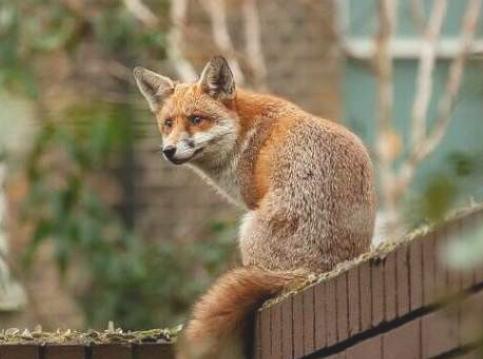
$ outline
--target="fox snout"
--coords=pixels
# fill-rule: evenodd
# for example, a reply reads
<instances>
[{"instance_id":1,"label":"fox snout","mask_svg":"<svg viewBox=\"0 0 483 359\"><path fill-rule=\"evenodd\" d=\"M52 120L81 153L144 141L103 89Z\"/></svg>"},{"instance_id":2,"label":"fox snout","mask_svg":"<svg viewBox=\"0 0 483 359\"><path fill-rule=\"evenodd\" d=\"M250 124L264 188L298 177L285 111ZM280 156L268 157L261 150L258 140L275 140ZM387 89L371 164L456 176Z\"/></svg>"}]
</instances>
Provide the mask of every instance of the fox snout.
<instances>
[{"instance_id":1,"label":"fox snout","mask_svg":"<svg viewBox=\"0 0 483 359\"><path fill-rule=\"evenodd\" d=\"M196 148L195 143L190 139L184 139L175 144L168 144L162 147L162 153L167 160L175 164L181 164L186 162L192 159L196 155L202 151L202 148Z\"/></svg>"}]
</instances>

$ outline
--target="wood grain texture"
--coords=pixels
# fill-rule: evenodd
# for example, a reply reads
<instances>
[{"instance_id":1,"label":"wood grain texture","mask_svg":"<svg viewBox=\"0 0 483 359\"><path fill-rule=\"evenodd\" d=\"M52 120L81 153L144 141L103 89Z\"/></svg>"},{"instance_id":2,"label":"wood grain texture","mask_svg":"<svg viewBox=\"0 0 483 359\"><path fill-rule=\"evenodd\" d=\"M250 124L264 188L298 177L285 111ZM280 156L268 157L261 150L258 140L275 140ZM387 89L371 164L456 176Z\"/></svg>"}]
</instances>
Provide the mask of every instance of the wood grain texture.
<instances>
[{"instance_id":1,"label":"wood grain texture","mask_svg":"<svg viewBox=\"0 0 483 359\"><path fill-rule=\"evenodd\" d=\"M40 349L38 345L27 345L0 345L0 359L40 359Z\"/></svg>"},{"instance_id":2,"label":"wood grain texture","mask_svg":"<svg viewBox=\"0 0 483 359\"><path fill-rule=\"evenodd\" d=\"M410 310L413 311L419 309L423 304L423 279L422 246L422 240L414 240L410 245L408 249L409 251L409 268L410 298Z\"/></svg>"},{"instance_id":3,"label":"wood grain texture","mask_svg":"<svg viewBox=\"0 0 483 359\"><path fill-rule=\"evenodd\" d=\"M94 345L92 348L92 359L115 359L113 358L122 359L132 359L132 349L130 345L112 344L101 344L99 345Z\"/></svg>"},{"instance_id":4,"label":"wood grain texture","mask_svg":"<svg viewBox=\"0 0 483 359\"><path fill-rule=\"evenodd\" d=\"M294 358L302 358L304 355L304 336L303 313L303 293L298 293L293 296L293 300L292 304L293 308L293 348Z\"/></svg>"},{"instance_id":5,"label":"wood grain texture","mask_svg":"<svg viewBox=\"0 0 483 359\"><path fill-rule=\"evenodd\" d=\"M347 281L348 303L348 335L352 336L360 332L361 315L360 304L359 277L359 272L358 268L351 268L347 273Z\"/></svg>"},{"instance_id":6,"label":"wood grain texture","mask_svg":"<svg viewBox=\"0 0 483 359\"><path fill-rule=\"evenodd\" d=\"M271 358L282 358L282 303L277 303L270 308L271 310Z\"/></svg>"},{"instance_id":7,"label":"wood grain texture","mask_svg":"<svg viewBox=\"0 0 483 359\"><path fill-rule=\"evenodd\" d=\"M361 331L369 329L372 325L372 292L371 271L370 264L369 261L359 264L359 282L360 304L361 326Z\"/></svg>"},{"instance_id":8,"label":"wood grain texture","mask_svg":"<svg viewBox=\"0 0 483 359\"><path fill-rule=\"evenodd\" d=\"M315 330L314 325L315 327L314 319L315 321L314 304L314 288L310 287L303 292L303 315L304 335L303 333L304 341L304 354L306 355L310 354L314 351L315 347L315 337L314 339Z\"/></svg>"},{"instance_id":9,"label":"wood grain texture","mask_svg":"<svg viewBox=\"0 0 483 359\"><path fill-rule=\"evenodd\" d=\"M282 359L293 359L293 313L292 296L290 296L282 302Z\"/></svg>"},{"instance_id":10,"label":"wood grain texture","mask_svg":"<svg viewBox=\"0 0 483 359\"><path fill-rule=\"evenodd\" d=\"M337 310L336 303L337 305L336 290L335 280L330 280L326 282L326 330L327 346L334 345L337 341Z\"/></svg>"},{"instance_id":11,"label":"wood grain texture","mask_svg":"<svg viewBox=\"0 0 483 359\"><path fill-rule=\"evenodd\" d=\"M346 359L382 359L382 336L376 336L378 337L371 338L363 341L346 350Z\"/></svg>"},{"instance_id":12,"label":"wood grain texture","mask_svg":"<svg viewBox=\"0 0 483 359\"><path fill-rule=\"evenodd\" d=\"M347 273L345 272L335 278L336 286L336 296L337 302L336 306L337 322L337 337L339 342L344 340L349 337L348 326L349 313L348 312L348 298L347 277Z\"/></svg>"},{"instance_id":13,"label":"wood grain texture","mask_svg":"<svg viewBox=\"0 0 483 359\"><path fill-rule=\"evenodd\" d=\"M392 330L383 335L383 359L417 359L421 358L421 324L419 319L416 319L402 326Z\"/></svg>"},{"instance_id":14,"label":"wood grain texture","mask_svg":"<svg viewBox=\"0 0 483 359\"><path fill-rule=\"evenodd\" d=\"M397 308L396 275L396 257L394 252L387 255L384 261L384 318L387 323L396 317Z\"/></svg>"},{"instance_id":15,"label":"wood grain texture","mask_svg":"<svg viewBox=\"0 0 483 359\"><path fill-rule=\"evenodd\" d=\"M382 260L375 260L371 261L371 284L372 294L371 292L372 300L372 326L377 326L383 321L384 317L384 265Z\"/></svg>"},{"instance_id":16,"label":"wood grain texture","mask_svg":"<svg viewBox=\"0 0 483 359\"><path fill-rule=\"evenodd\" d=\"M397 295L397 316L400 317L408 313L410 309L410 299L409 276L409 253L407 245L403 245L396 250L396 279L397 289L396 287Z\"/></svg>"},{"instance_id":17,"label":"wood grain texture","mask_svg":"<svg viewBox=\"0 0 483 359\"><path fill-rule=\"evenodd\" d=\"M85 359L86 355L86 350L87 352L86 346L82 345L46 345L44 351L44 359Z\"/></svg>"},{"instance_id":18,"label":"wood grain texture","mask_svg":"<svg viewBox=\"0 0 483 359\"><path fill-rule=\"evenodd\" d=\"M319 350L326 347L327 343L326 332L326 293L326 289L325 291L326 284L324 282L317 284L314 288L314 319L315 326L314 331L315 331L314 335L315 347Z\"/></svg>"}]
</instances>

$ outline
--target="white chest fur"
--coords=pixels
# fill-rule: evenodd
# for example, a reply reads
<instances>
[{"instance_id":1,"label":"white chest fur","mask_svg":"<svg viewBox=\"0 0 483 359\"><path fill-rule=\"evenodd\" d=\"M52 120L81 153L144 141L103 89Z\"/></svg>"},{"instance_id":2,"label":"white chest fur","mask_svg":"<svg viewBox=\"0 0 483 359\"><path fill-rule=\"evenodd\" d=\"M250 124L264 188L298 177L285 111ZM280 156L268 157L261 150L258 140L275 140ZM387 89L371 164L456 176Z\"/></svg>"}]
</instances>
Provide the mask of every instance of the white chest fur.
<instances>
[{"instance_id":1,"label":"white chest fur","mask_svg":"<svg viewBox=\"0 0 483 359\"><path fill-rule=\"evenodd\" d=\"M237 159L233 159L228 165L216 170L203 170L196 166L189 166L211 186L226 199L231 203L241 208L245 208L243 200L241 196L239 184L237 180L236 170L237 166Z\"/></svg>"}]
</instances>

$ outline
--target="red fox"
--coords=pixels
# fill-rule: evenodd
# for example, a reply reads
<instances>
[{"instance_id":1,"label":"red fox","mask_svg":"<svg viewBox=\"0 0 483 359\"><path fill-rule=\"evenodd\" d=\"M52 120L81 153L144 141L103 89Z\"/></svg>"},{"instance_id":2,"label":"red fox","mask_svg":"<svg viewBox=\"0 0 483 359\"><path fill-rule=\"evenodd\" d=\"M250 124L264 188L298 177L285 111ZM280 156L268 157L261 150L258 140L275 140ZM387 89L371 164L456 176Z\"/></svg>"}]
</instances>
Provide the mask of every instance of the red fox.
<instances>
[{"instance_id":1,"label":"red fox","mask_svg":"<svg viewBox=\"0 0 483 359\"><path fill-rule=\"evenodd\" d=\"M283 290L309 273L319 273L331 270L337 263L354 258L369 250L374 227L375 201L372 164L366 149L358 137L342 126L307 113L288 101L273 96L236 89L234 78L226 60L217 55L205 67L196 83L180 83L140 67L133 69L136 82L155 116L162 136L164 157L175 165L185 164L190 167L231 202L246 209L239 233L239 245L243 266L220 277L214 285L196 304L178 346L177 358L245 358L241 339L249 314L265 300Z\"/></svg>"}]
</instances>

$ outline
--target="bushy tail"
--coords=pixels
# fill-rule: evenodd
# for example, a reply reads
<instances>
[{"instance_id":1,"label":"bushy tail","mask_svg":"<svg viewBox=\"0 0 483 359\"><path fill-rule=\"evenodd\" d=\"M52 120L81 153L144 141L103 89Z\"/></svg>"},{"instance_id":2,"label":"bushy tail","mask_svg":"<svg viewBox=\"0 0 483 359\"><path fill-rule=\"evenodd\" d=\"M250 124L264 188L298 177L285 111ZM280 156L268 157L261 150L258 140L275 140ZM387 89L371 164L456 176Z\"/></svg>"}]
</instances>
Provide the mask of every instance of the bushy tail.
<instances>
[{"instance_id":1,"label":"bushy tail","mask_svg":"<svg viewBox=\"0 0 483 359\"><path fill-rule=\"evenodd\" d=\"M284 289L296 283L301 282L307 277L302 274L298 273L267 271L253 267L242 267L233 270L221 276L209 290L194 306L191 320L188 324L178 345L178 359L198 359L211 358L215 359L232 358L243 358L242 349L241 334L245 328L246 320L251 312L257 308L265 300L275 295Z\"/></svg>"}]
</instances>

